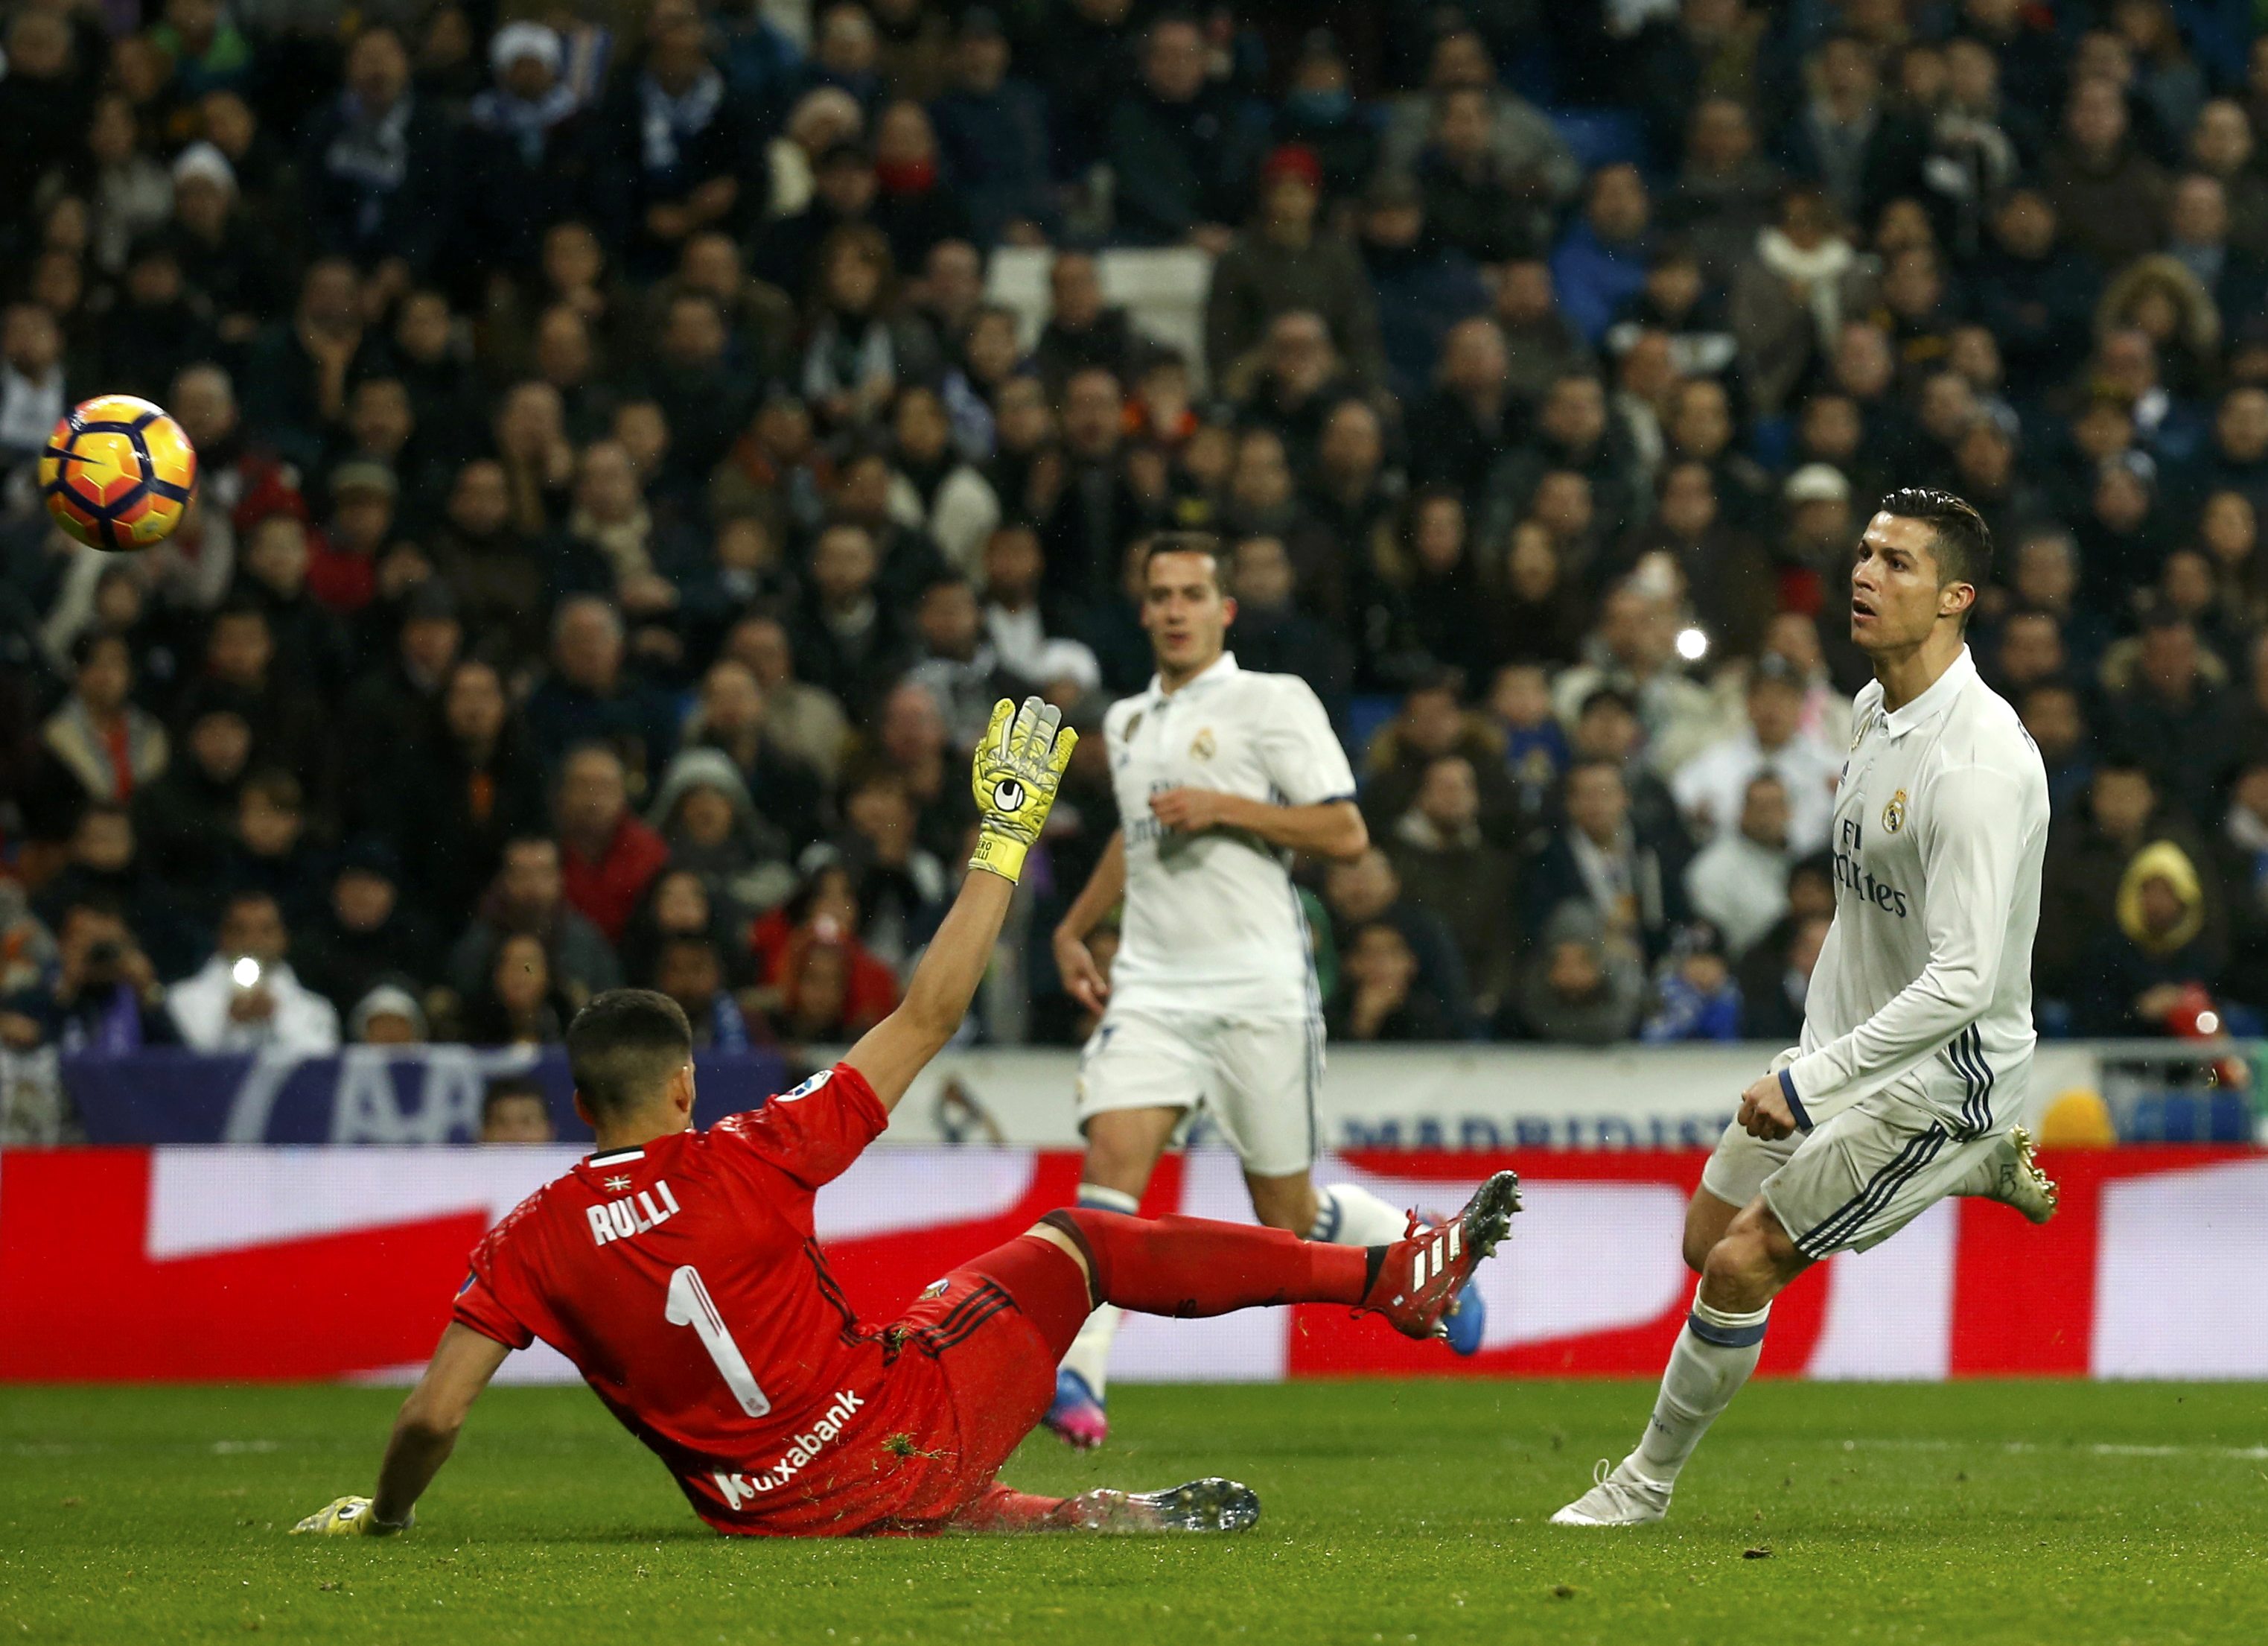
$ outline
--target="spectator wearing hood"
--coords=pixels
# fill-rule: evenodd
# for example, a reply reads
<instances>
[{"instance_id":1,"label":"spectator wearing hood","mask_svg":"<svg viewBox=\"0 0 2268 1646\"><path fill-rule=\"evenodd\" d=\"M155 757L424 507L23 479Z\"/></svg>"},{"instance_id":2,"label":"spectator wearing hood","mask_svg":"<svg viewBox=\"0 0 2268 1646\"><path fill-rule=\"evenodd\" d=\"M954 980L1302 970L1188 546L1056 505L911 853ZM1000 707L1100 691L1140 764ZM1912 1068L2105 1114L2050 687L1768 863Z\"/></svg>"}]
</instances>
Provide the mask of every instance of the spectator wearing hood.
<instances>
[{"instance_id":1,"label":"spectator wearing hood","mask_svg":"<svg viewBox=\"0 0 2268 1646\"><path fill-rule=\"evenodd\" d=\"M2208 931L2206 904L2219 891L2206 884L2191 856L2173 841L2158 840L2144 847L2128 861L2118 881L2114 928L2098 934L2083 970L2074 1021L2083 1033L2105 1036L2179 1033L2183 1009L2202 997L2207 1006L2219 982L2223 956Z\"/></svg>"},{"instance_id":2,"label":"spectator wearing hood","mask_svg":"<svg viewBox=\"0 0 2268 1646\"><path fill-rule=\"evenodd\" d=\"M1646 975L1638 961L1627 948L1607 941L1604 926L1594 909L1572 903L1562 905L1543 927L1524 971L1513 1018L1506 1027L1535 1040L1572 1044L1605 1045L1629 1039L1638 1024L1646 993Z\"/></svg>"},{"instance_id":3,"label":"spectator wearing hood","mask_svg":"<svg viewBox=\"0 0 2268 1646\"><path fill-rule=\"evenodd\" d=\"M787 864L792 845L785 832L757 810L740 769L727 752L716 747L691 746L681 751L666 771L646 817L669 850L669 867L649 891L650 901L665 883L687 872L698 876L709 897L750 913L774 906L792 891L795 877Z\"/></svg>"},{"instance_id":4,"label":"spectator wearing hood","mask_svg":"<svg viewBox=\"0 0 2268 1646\"><path fill-rule=\"evenodd\" d=\"M759 685L755 671L735 657L728 656L713 664L703 680L698 700L683 732L686 745L721 751L737 772L756 812L797 849L819 838L825 825L828 779L786 740L771 713L773 695Z\"/></svg>"}]
</instances>

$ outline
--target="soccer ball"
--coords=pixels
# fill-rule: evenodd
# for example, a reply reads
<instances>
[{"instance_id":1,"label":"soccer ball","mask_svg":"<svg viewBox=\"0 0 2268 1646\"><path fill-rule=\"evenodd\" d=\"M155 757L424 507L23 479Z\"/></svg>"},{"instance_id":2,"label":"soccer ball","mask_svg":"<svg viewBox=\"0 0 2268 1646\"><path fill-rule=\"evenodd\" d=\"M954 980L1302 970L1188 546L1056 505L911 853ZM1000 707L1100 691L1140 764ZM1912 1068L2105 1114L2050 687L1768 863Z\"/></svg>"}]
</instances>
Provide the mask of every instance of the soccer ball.
<instances>
[{"instance_id":1,"label":"soccer ball","mask_svg":"<svg viewBox=\"0 0 2268 1646\"><path fill-rule=\"evenodd\" d=\"M195 449L179 424L159 406L127 395L103 395L80 403L60 421L49 437L38 467L41 495L54 520L70 538L100 550L131 550L149 548L170 535L180 523L194 492L197 465Z\"/></svg>"}]
</instances>

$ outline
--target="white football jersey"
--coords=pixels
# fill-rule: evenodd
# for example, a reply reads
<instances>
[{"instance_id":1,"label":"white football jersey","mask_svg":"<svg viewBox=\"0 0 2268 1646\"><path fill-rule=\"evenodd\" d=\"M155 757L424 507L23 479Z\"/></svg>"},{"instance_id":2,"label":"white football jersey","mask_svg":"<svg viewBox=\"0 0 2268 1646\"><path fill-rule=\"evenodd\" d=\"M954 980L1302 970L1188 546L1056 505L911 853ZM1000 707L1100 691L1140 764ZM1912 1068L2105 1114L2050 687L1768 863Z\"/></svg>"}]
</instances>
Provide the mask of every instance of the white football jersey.
<instances>
[{"instance_id":1,"label":"white football jersey","mask_svg":"<svg viewBox=\"0 0 2268 1646\"><path fill-rule=\"evenodd\" d=\"M1856 734L1835 806L1832 844L1837 907L1809 985L1800 1052L1781 1080L1812 1122L1894 1083L1965 1136L1999 1130L2018 1120L2034 1043L2030 976L2050 807L2043 759L2012 706L1982 681L1966 648L1938 681L1901 710L1884 712L1879 682L1863 688L1853 705Z\"/></svg>"},{"instance_id":2,"label":"white football jersey","mask_svg":"<svg viewBox=\"0 0 2268 1646\"><path fill-rule=\"evenodd\" d=\"M1228 653L1169 695L1154 676L1147 691L1116 703L1105 716L1104 733L1125 844L1126 891L1119 949L1111 975L1113 1009L1198 1011L1257 1016L1297 1016L1319 1013L1307 926L1288 870L1291 855L1251 835L1220 829L1190 836L1164 830L1150 808L1151 795L1176 786L1211 789L1278 804L1307 805L1353 798L1356 785L1345 755L1313 689L1297 676L1244 671Z\"/></svg>"}]
</instances>

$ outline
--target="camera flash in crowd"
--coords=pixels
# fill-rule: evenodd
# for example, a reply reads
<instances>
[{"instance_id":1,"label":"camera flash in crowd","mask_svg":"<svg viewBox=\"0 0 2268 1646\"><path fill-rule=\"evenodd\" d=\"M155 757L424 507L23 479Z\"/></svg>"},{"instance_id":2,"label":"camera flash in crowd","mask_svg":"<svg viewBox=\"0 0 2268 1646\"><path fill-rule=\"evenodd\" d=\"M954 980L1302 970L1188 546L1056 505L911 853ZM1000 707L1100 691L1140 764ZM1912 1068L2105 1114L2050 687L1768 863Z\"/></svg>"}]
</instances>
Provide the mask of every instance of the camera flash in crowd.
<instances>
[{"instance_id":1,"label":"camera flash in crowd","mask_svg":"<svg viewBox=\"0 0 2268 1646\"><path fill-rule=\"evenodd\" d=\"M247 990L257 987L262 974L261 963L255 958L247 956L235 960L231 969L231 976L237 987Z\"/></svg>"},{"instance_id":2,"label":"camera flash in crowd","mask_svg":"<svg viewBox=\"0 0 2268 1646\"><path fill-rule=\"evenodd\" d=\"M1675 638L1675 649L1680 658L1690 663L1700 661L1708 653L1710 643L1705 632L1697 626L1688 626L1678 632Z\"/></svg>"}]
</instances>

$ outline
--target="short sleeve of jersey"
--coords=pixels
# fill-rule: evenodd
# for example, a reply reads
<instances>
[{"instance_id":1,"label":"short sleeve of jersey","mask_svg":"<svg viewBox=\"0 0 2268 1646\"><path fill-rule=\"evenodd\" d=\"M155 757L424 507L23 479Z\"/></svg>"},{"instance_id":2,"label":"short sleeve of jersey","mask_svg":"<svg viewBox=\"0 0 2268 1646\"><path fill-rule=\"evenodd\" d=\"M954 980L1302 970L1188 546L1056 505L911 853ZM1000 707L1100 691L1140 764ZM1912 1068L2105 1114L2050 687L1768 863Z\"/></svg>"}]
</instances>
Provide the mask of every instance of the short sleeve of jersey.
<instances>
[{"instance_id":1,"label":"short sleeve of jersey","mask_svg":"<svg viewBox=\"0 0 2268 1646\"><path fill-rule=\"evenodd\" d=\"M1258 742L1269 780L1289 805L1304 806L1354 798L1356 784L1344 751L1319 699L1306 682L1295 676L1279 676Z\"/></svg>"},{"instance_id":2,"label":"short sleeve of jersey","mask_svg":"<svg viewBox=\"0 0 2268 1646\"><path fill-rule=\"evenodd\" d=\"M839 1063L757 1109L729 1117L711 1129L711 1143L747 1152L814 1191L841 1175L887 1126L888 1115L864 1076L850 1065Z\"/></svg>"},{"instance_id":3,"label":"short sleeve of jersey","mask_svg":"<svg viewBox=\"0 0 2268 1646\"><path fill-rule=\"evenodd\" d=\"M504 1271L509 1269L509 1259L504 1256L502 1240L513 1220L509 1217L478 1244L472 1256L470 1271L453 1303L453 1320L512 1349L526 1349L534 1340L534 1332L512 1310L503 1296L514 1288Z\"/></svg>"}]
</instances>

